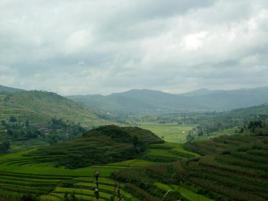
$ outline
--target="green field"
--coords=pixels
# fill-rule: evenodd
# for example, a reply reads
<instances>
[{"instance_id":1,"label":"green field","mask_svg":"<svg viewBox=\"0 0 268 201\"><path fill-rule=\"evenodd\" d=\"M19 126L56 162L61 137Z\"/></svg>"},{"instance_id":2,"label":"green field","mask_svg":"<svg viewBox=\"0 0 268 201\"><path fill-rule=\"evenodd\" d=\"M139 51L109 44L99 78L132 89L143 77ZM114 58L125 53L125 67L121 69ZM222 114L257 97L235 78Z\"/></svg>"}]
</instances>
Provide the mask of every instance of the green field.
<instances>
[{"instance_id":1,"label":"green field","mask_svg":"<svg viewBox=\"0 0 268 201\"><path fill-rule=\"evenodd\" d=\"M172 191L178 192L184 197L189 200L200 201L213 201L213 200L208 198L205 196L198 194L194 192L188 188L182 185L169 185L157 182L154 184L158 189L163 190L167 192L174 192Z\"/></svg>"},{"instance_id":2,"label":"green field","mask_svg":"<svg viewBox=\"0 0 268 201\"><path fill-rule=\"evenodd\" d=\"M142 123L144 124L140 124L139 127L150 130L163 139L167 142L182 143L186 142L186 138L188 134L188 132L195 126L193 125L187 125L169 124L165 124L147 123Z\"/></svg>"},{"instance_id":3,"label":"green field","mask_svg":"<svg viewBox=\"0 0 268 201\"><path fill-rule=\"evenodd\" d=\"M144 168L159 164L158 160L162 158L167 158L172 161L189 158L196 156L197 155L184 149L182 145L171 143L164 143L166 144L151 145L149 150L145 154L145 156L139 159L129 160L115 163L111 163L104 165L97 165L83 168L73 169L69 169L62 167L56 167L49 163L37 163L24 155L34 150L33 149L14 153L0 155L0 183L1 195L10 196L19 196L30 193L31 194L36 195L43 201L60 201L63 199L65 192L74 193L81 200L94 200L94 195L93 188L95 185L95 180L94 175L96 171L100 171L100 200L110 200L110 197L113 195L118 182L111 178L111 174L116 171L129 168ZM121 191L125 198L134 201L141 200L129 193L124 183L120 183Z\"/></svg>"}]
</instances>

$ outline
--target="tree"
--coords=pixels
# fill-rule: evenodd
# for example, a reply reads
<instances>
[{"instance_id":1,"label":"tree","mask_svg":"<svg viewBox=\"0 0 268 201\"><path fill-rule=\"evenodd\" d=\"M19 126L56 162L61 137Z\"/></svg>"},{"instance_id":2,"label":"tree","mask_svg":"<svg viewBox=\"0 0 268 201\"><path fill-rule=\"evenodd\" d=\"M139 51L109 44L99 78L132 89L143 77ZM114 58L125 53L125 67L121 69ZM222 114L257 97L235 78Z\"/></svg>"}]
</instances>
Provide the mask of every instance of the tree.
<instances>
[{"instance_id":1,"label":"tree","mask_svg":"<svg viewBox=\"0 0 268 201\"><path fill-rule=\"evenodd\" d=\"M17 121L16 117L12 116L9 118L9 122L13 122L11 123L17 122Z\"/></svg>"},{"instance_id":2,"label":"tree","mask_svg":"<svg viewBox=\"0 0 268 201\"><path fill-rule=\"evenodd\" d=\"M4 120L1 121L2 126L6 127L4 126L6 126L6 121Z\"/></svg>"},{"instance_id":3,"label":"tree","mask_svg":"<svg viewBox=\"0 0 268 201\"><path fill-rule=\"evenodd\" d=\"M0 153L5 153L9 151L10 147L10 144L7 140L5 143L4 141L1 145L0 143Z\"/></svg>"},{"instance_id":4,"label":"tree","mask_svg":"<svg viewBox=\"0 0 268 201\"><path fill-rule=\"evenodd\" d=\"M30 194L26 195L23 195L20 200L21 201L37 201L37 198L33 196Z\"/></svg>"},{"instance_id":5,"label":"tree","mask_svg":"<svg viewBox=\"0 0 268 201\"><path fill-rule=\"evenodd\" d=\"M261 120L256 120L258 121L253 121L249 122L248 127L248 128L251 132L255 132L255 129L258 128L262 128L264 124Z\"/></svg>"},{"instance_id":6,"label":"tree","mask_svg":"<svg viewBox=\"0 0 268 201\"><path fill-rule=\"evenodd\" d=\"M76 197L74 192L73 191L71 195L70 198L71 196L70 201L76 201Z\"/></svg>"},{"instance_id":7,"label":"tree","mask_svg":"<svg viewBox=\"0 0 268 201\"><path fill-rule=\"evenodd\" d=\"M66 191L64 194L64 198L63 201L69 201L69 195Z\"/></svg>"},{"instance_id":8,"label":"tree","mask_svg":"<svg viewBox=\"0 0 268 201\"><path fill-rule=\"evenodd\" d=\"M139 140L137 136L134 136L132 140L134 146L137 153L139 153L145 150L145 146L144 143Z\"/></svg>"}]
</instances>

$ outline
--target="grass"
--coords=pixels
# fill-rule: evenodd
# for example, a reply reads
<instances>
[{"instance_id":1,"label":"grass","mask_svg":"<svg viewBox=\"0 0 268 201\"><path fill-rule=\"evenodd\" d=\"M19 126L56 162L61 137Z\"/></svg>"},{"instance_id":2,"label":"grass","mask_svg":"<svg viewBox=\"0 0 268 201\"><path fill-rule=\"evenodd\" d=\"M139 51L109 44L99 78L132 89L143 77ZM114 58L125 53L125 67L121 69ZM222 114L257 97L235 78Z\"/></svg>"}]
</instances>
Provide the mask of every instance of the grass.
<instances>
[{"instance_id":1,"label":"grass","mask_svg":"<svg viewBox=\"0 0 268 201\"><path fill-rule=\"evenodd\" d=\"M198 154L188 151L184 149L182 144L170 143L167 143L163 144L159 144L151 145L149 150L147 151L143 157L145 159L150 161L165 162L169 162L187 158L190 158L198 156Z\"/></svg>"},{"instance_id":2,"label":"grass","mask_svg":"<svg viewBox=\"0 0 268 201\"><path fill-rule=\"evenodd\" d=\"M158 182L157 181L154 185L158 188L164 191L169 192L174 191L180 193L182 197L190 201L213 201L212 199L208 198L205 196L198 194L194 192L188 188L184 186L180 185L169 185Z\"/></svg>"},{"instance_id":3,"label":"grass","mask_svg":"<svg viewBox=\"0 0 268 201\"><path fill-rule=\"evenodd\" d=\"M186 142L186 138L188 134L188 132L195 126L191 125L186 125L170 124L166 124L148 123L143 123L139 125L139 127L150 130L158 136L163 139L167 142L179 143L183 143Z\"/></svg>"}]
</instances>

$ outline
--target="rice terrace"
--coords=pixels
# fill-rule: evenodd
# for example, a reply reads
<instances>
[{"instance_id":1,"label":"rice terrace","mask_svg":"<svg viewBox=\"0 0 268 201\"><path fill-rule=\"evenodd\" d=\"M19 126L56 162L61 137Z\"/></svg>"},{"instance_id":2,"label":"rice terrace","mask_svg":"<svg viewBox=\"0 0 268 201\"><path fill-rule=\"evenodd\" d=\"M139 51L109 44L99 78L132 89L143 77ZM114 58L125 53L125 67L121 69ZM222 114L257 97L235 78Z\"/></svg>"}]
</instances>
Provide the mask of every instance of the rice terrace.
<instances>
[{"instance_id":1,"label":"rice terrace","mask_svg":"<svg viewBox=\"0 0 268 201\"><path fill-rule=\"evenodd\" d=\"M0 201L268 201L268 4L268 0L134 0L66 0L56 1L34 0L0 0Z\"/></svg>"}]
</instances>

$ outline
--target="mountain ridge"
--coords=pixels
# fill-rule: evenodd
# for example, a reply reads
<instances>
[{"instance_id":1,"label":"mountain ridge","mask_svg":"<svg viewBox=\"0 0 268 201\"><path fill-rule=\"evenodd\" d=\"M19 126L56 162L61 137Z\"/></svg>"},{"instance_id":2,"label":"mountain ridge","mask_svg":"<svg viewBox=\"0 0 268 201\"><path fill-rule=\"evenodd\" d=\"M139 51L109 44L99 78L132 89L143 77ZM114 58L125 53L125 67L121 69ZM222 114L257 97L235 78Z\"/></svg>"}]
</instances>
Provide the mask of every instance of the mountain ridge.
<instances>
[{"instance_id":1,"label":"mountain ridge","mask_svg":"<svg viewBox=\"0 0 268 201\"><path fill-rule=\"evenodd\" d=\"M83 95L69 96L67 97L89 108L93 108L96 110L109 113L128 114L135 114L139 113L146 114L169 113L176 112L218 112L260 105L268 103L268 87L259 87L259 88L227 90L215 90L201 89L194 91L181 94L173 94L156 90L140 89L135 89L120 93L115 93L108 95Z\"/></svg>"}]
</instances>

